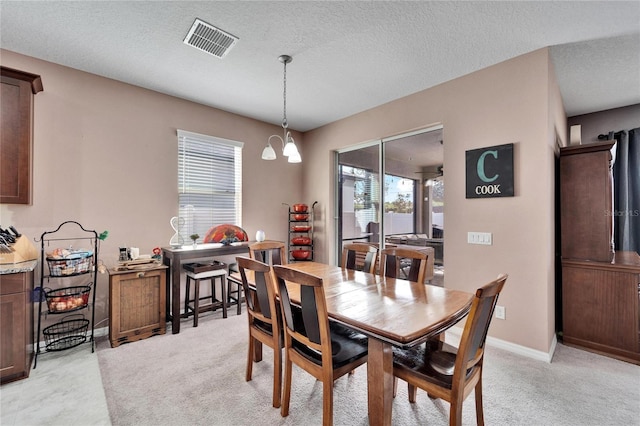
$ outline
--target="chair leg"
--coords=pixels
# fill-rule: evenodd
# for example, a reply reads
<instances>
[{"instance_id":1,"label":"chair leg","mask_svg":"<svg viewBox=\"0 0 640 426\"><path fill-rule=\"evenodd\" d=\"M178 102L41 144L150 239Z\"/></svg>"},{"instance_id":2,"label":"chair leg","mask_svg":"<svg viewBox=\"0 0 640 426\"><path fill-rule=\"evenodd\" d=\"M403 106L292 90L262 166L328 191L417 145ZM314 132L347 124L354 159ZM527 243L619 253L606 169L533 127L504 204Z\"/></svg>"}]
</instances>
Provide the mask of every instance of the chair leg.
<instances>
[{"instance_id":1,"label":"chair leg","mask_svg":"<svg viewBox=\"0 0 640 426\"><path fill-rule=\"evenodd\" d=\"M462 422L462 409L463 401L458 400L455 395L452 395L452 400L450 403L450 426L461 426Z\"/></svg>"},{"instance_id":2,"label":"chair leg","mask_svg":"<svg viewBox=\"0 0 640 426\"><path fill-rule=\"evenodd\" d=\"M415 385L409 384L408 385L408 389L409 401L410 403L414 403L416 402L417 392L417 388Z\"/></svg>"},{"instance_id":3,"label":"chair leg","mask_svg":"<svg viewBox=\"0 0 640 426\"><path fill-rule=\"evenodd\" d=\"M278 409L281 405L282 381L282 352L280 349L274 348L274 366L273 389L273 407Z\"/></svg>"},{"instance_id":4,"label":"chair leg","mask_svg":"<svg viewBox=\"0 0 640 426\"><path fill-rule=\"evenodd\" d=\"M397 395L398 379L396 376L395 376L394 375L393 382L393 397L394 399Z\"/></svg>"},{"instance_id":5,"label":"chair leg","mask_svg":"<svg viewBox=\"0 0 640 426\"><path fill-rule=\"evenodd\" d=\"M323 379L323 426L333 426L333 390L334 382L331 377Z\"/></svg>"},{"instance_id":6,"label":"chair leg","mask_svg":"<svg viewBox=\"0 0 640 426\"><path fill-rule=\"evenodd\" d=\"M482 395L482 374L480 377L475 387L475 396L476 412L477 426L484 426L483 410Z\"/></svg>"},{"instance_id":7,"label":"chair leg","mask_svg":"<svg viewBox=\"0 0 640 426\"><path fill-rule=\"evenodd\" d=\"M198 326L199 310L199 294L200 280L195 279L195 286L194 292L195 290L194 305L194 319L193 326L196 327Z\"/></svg>"},{"instance_id":8,"label":"chair leg","mask_svg":"<svg viewBox=\"0 0 640 426\"><path fill-rule=\"evenodd\" d=\"M252 379L253 353L254 351L254 344L255 340L251 335L251 333L249 333L249 337L248 352L246 370L245 380L247 381L251 381Z\"/></svg>"},{"instance_id":9,"label":"chair leg","mask_svg":"<svg viewBox=\"0 0 640 426\"><path fill-rule=\"evenodd\" d=\"M289 359L287 354L285 352L285 367L283 381L283 388L281 406L281 417L287 417L289 413L289 407L291 391L292 367L292 363Z\"/></svg>"}]
</instances>

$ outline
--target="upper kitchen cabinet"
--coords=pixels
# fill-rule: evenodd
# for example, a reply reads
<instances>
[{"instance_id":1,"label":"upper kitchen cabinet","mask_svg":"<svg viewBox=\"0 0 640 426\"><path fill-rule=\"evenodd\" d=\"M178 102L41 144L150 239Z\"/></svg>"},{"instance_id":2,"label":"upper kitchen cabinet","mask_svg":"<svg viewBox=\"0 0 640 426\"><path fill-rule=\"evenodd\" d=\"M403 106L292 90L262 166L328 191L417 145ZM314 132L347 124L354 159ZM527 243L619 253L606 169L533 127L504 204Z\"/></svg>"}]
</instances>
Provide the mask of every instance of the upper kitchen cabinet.
<instances>
[{"instance_id":1,"label":"upper kitchen cabinet","mask_svg":"<svg viewBox=\"0 0 640 426\"><path fill-rule=\"evenodd\" d=\"M1 110L0 173L0 204L32 204L32 157L33 145L32 141L33 133L33 96L43 90L41 76L5 67L1 67L1 92L0 96Z\"/></svg>"}]
</instances>

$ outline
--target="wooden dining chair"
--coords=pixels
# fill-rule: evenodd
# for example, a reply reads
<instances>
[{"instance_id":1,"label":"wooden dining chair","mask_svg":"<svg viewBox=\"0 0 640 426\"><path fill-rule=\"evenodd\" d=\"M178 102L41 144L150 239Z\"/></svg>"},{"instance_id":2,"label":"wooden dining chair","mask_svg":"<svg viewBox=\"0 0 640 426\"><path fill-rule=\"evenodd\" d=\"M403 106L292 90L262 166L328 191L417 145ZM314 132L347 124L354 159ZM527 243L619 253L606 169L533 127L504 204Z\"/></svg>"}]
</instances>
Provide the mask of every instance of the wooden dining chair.
<instances>
[{"instance_id":1,"label":"wooden dining chair","mask_svg":"<svg viewBox=\"0 0 640 426\"><path fill-rule=\"evenodd\" d=\"M249 245L249 257L271 265L280 265L287 264L286 249L286 243L279 241L262 241L264 242L259 242Z\"/></svg>"},{"instance_id":2,"label":"wooden dining chair","mask_svg":"<svg viewBox=\"0 0 640 426\"><path fill-rule=\"evenodd\" d=\"M249 245L249 257L265 263L269 265L276 264L287 264L285 243L277 241L263 241ZM227 293L228 305L237 304L237 314L241 315L242 293L242 284L233 278L227 280L228 284ZM235 264L233 268L238 268ZM233 284L236 288L231 288Z\"/></svg>"},{"instance_id":3,"label":"wooden dining chair","mask_svg":"<svg viewBox=\"0 0 640 426\"><path fill-rule=\"evenodd\" d=\"M277 278L279 297L284 327L285 366L281 413L283 417L288 416L291 391L292 369L295 364L323 383L323 425L333 425L333 385L335 380L367 362L367 338L363 335L329 320L327 310L322 278L284 266L276 266L272 267ZM296 321L287 282L301 292L296 304L301 310L301 321Z\"/></svg>"},{"instance_id":4,"label":"wooden dining chair","mask_svg":"<svg viewBox=\"0 0 640 426\"><path fill-rule=\"evenodd\" d=\"M393 278L401 278L416 282L425 283L425 277L428 260L428 255L424 252L412 249L394 247L386 248L380 251L380 275Z\"/></svg>"},{"instance_id":5,"label":"wooden dining chair","mask_svg":"<svg viewBox=\"0 0 640 426\"><path fill-rule=\"evenodd\" d=\"M430 340L426 344L407 349L394 348L394 357L393 370L394 376L408 383L409 401L415 403L417 388L425 390L431 398L440 398L450 403L450 425L461 425L463 401L475 388L476 421L478 425L484 425L482 397L482 378L484 347L488 330L498 297L507 279L507 275L500 275L497 279L476 290L472 305L464 327L458 348L451 346L440 340Z\"/></svg>"},{"instance_id":6,"label":"wooden dining chair","mask_svg":"<svg viewBox=\"0 0 640 426\"><path fill-rule=\"evenodd\" d=\"M266 345L274 350L273 379L273 391L272 406L279 409L281 402L282 362L282 340L280 312L278 308L273 277L270 266L257 260L238 256L236 259L242 281L247 307L247 311L249 335L249 341L245 381L252 381L252 373L253 363L261 360L261 356L256 359L256 345L259 345L261 355L261 344ZM253 271L255 286L249 286L245 271Z\"/></svg>"},{"instance_id":7,"label":"wooden dining chair","mask_svg":"<svg viewBox=\"0 0 640 426\"><path fill-rule=\"evenodd\" d=\"M363 243L350 243L343 246L341 265L343 269L359 270L371 273L375 273L378 250L375 246Z\"/></svg>"}]
</instances>

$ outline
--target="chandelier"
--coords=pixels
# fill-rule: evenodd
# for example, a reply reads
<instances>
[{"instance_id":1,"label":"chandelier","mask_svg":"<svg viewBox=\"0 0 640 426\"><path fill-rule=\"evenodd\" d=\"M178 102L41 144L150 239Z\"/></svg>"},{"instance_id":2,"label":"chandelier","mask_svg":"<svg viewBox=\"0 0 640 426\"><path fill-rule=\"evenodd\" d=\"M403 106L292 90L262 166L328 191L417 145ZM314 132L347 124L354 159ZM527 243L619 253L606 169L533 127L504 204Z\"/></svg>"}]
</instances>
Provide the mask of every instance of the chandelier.
<instances>
[{"instance_id":1,"label":"chandelier","mask_svg":"<svg viewBox=\"0 0 640 426\"><path fill-rule=\"evenodd\" d=\"M283 138L278 135L273 135L268 138L268 142L262 153L262 160L276 160L276 153L271 144L271 139L276 138L281 141L283 149L283 155L288 158L289 163L301 163L301 157L291 134L288 130L288 125L286 113L286 65L292 61L292 57L288 55L282 55L278 58L280 62L284 64L283 95L284 104L283 111L283 119L282 123L283 131Z\"/></svg>"}]
</instances>

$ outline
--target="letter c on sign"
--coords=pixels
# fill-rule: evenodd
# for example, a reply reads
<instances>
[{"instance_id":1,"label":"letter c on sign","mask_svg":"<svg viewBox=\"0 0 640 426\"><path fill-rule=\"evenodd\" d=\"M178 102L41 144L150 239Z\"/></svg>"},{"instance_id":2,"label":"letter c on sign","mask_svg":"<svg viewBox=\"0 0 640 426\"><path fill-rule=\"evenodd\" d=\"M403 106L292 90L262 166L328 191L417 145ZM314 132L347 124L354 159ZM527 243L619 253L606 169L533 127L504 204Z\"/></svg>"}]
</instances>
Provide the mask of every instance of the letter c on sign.
<instances>
[{"instance_id":1,"label":"letter c on sign","mask_svg":"<svg viewBox=\"0 0 640 426\"><path fill-rule=\"evenodd\" d=\"M490 151L486 151L482 153L478 160L477 165L477 172L478 176L482 181L487 183L495 181L499 177L499 173L490 178L486 177L484 166L485 157L490 154L496 159L498 158L498 154L497 150L492 150Z\"/></svg>"}]
</instances>

